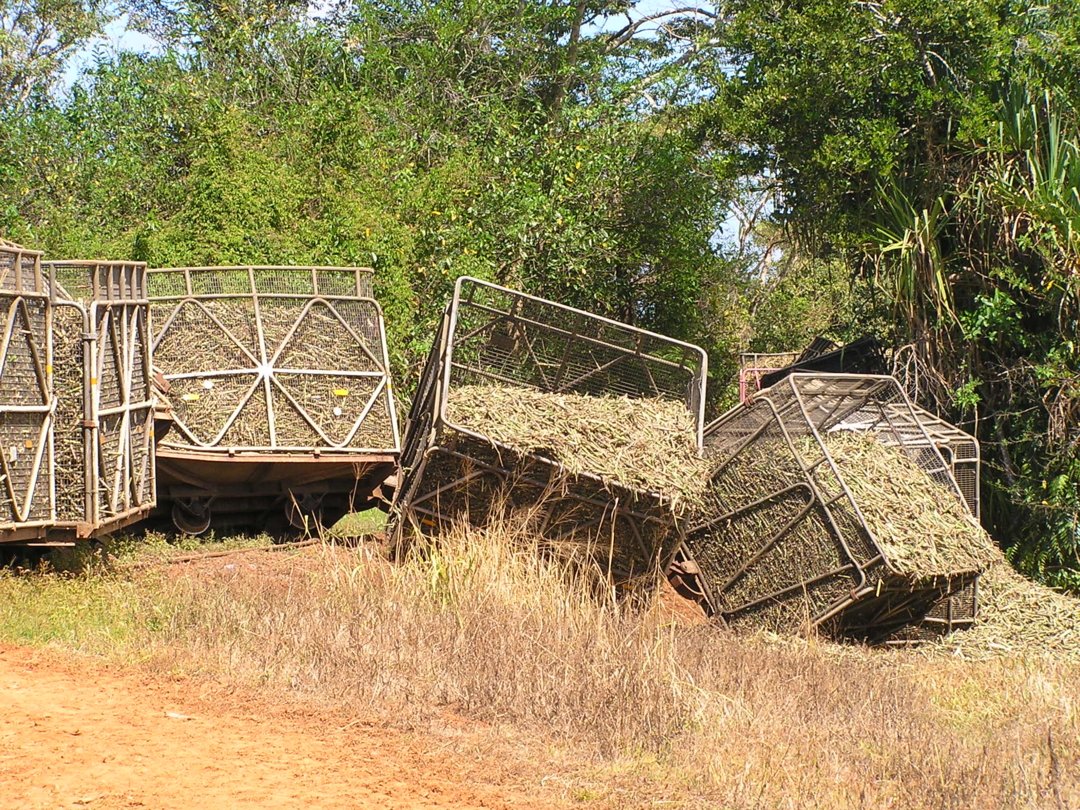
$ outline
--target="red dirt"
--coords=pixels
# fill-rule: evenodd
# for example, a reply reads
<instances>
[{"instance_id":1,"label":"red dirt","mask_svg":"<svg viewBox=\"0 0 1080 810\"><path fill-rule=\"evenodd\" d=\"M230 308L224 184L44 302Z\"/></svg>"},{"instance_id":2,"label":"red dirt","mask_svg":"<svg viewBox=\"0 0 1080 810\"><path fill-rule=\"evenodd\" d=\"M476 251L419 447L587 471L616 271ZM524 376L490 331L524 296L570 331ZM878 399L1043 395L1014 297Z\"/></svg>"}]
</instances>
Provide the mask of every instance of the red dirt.
<instances>
[{"instance_id":1,"label":"red dirt","mask_svg":"<svg viewBox=\"0 0 1080 810\"><path fill-rule=\"evenodd\" d=\"M539 772L526 773L490 751L477 749L474 756L448 752L454 741L435 734L394 730L257 693L194 679L175 679L52 652L0 646L0 795L4 807L175 808L552 808L563 802L542 786Z\"/></svg>"}]
</instances>

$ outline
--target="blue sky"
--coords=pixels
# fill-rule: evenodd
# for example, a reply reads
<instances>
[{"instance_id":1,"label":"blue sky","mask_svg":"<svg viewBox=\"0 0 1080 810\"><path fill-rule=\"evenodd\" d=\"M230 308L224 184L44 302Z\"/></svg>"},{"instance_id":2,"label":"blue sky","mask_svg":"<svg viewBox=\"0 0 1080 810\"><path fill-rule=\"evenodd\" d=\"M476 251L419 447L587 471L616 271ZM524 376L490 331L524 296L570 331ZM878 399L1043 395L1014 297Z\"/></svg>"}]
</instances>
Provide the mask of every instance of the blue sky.
<instances>
[{"instance_id":1,"label":"blue sky","mask_svg":"<svg viewBox=\"0 0 1080 810\"><path fill-rule=\"evenodd\" d=\"M65 67L60 83L60 88L65 91L71 87L82 72L93 65L97 53L111 54L122 51L149 52L160 50L156 42L148 36L132 29L129 24L128 14L123 14L106 26L102 35L92 40L78 53L73 56Z\"/></svg>"}]
</instances>

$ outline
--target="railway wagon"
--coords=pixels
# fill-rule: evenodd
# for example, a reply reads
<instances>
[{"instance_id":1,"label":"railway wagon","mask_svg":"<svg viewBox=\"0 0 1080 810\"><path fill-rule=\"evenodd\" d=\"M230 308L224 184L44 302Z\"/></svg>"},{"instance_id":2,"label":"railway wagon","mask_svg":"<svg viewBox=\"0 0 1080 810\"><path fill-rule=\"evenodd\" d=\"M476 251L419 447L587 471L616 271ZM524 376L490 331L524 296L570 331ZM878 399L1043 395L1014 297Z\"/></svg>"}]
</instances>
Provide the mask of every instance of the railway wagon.
<instances>
[{"instance_id":1,"label":"railway wagon","mask_svg":"<svg viewBox=\"0 0 1080 810\"><path fill-rule=\"evenodd\" d=\"M162 506L178 529L196 535L211 529L265 531L279 536L334 524L345 512L370 505L378 486L396 469L400 441L390 376L383 315L372 289L373 271L367 268L242 266L150 269L149 277L154 326L153 348L161 392L159 432L158 477Z\"/></svg>"}]
</instances>

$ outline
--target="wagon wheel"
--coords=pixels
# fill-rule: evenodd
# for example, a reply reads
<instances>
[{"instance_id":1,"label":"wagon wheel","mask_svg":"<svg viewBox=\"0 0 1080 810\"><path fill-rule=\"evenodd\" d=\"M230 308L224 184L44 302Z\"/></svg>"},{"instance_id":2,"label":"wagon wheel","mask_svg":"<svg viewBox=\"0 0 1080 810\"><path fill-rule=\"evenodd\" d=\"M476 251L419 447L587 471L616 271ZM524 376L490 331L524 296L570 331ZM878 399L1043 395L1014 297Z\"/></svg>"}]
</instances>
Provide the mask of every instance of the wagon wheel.
<instances>
[{"instance_id":1,"label":"wagon wheel","mask_svg":"<svg viewBox=\"0 0 1080 810\"><path fill-rule=\"evenodd\" d=\"M320 493L290 493L279 518L268 520L268 532L288 537L320 535L323 530L328 529L338 522L349 510L347 500L333 496L328 497ZM269 527L277 528L278 532L273 532Z\"/></svg>"},{"instance_id":2,"label":"wagon wheel","mask_svg":"<svg viewBox=\"0 0 1080 810\"><path fill-rule=\"evenodd\" d=\"M323 495L312 493L289 493L284 509L286 521L294 529L302 531L311 531L321 524L321 519L323 503Z\"/></svg>"},{"instance_id":3,"label":"wagon wheel","mask_svg":"<svg viewBox=\"0 0 1080 810\"><path fill-rule=\"evenodd\" d=\"M174 501L171 511L171 516L174 526L183 533L195 536L203 534L209 528L211 521L211 512L209 499L186 498Z\"/></svg>"}]
</instances>

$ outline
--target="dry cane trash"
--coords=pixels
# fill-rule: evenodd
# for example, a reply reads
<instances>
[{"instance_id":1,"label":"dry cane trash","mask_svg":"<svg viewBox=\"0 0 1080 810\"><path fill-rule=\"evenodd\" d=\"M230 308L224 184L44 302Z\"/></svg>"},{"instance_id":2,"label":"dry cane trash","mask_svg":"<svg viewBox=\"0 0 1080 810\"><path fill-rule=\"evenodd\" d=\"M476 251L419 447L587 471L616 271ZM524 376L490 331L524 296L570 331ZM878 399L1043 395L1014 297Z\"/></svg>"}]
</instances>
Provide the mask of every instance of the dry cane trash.
<instances>
[{"instance_id":1,"label":"dry cane trash","mask_svg":"<svg viewBox=\"0 0 1080 810\"><path fill-rule=\"evenodd\" d=\"M627 488L659 493L678 511L701 499L709 465L696 451L694 418L682 403L657 398L601 397L567 393L555 394L522 387L469 385L452 389L447 405L447 420L523 453L540 455L563 466L572 475L588 473Z\"/></svg>"}]
</instances>

